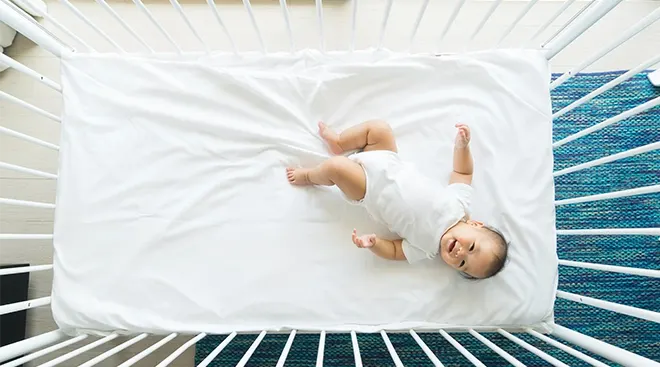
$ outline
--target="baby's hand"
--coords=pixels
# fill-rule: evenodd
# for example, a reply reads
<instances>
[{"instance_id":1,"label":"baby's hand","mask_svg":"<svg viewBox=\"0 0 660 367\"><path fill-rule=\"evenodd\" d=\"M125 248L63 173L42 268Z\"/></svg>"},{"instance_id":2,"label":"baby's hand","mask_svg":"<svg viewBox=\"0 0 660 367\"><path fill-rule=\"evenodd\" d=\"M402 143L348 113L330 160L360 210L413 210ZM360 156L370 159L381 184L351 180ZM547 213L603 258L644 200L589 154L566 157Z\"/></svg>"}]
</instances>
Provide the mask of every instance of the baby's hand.
<instances>
[{"instance_id":1,"label":"baby's hand","mask_svg":"<svg viewBox=\"0 0 660 367\"><path fill-rule=\"evenodd\" d=\"M464 148L468 146L471 138L470 129L467 125L463 124L456 124L455 126L458 130L455 140L455 146L458 148Z\"/></svg>"},{"instance_id":2,"label":"baby's hand","mask_svg":"<svg viewBox=\"0 0 660 367\"><path fill-rule=\"evenodd\" d=\"M357 231L355 228L352 233L352 240L355 245L360 248L369 248L373 247L376 243L377 238L375 234L364 235L360 236L357 235Z\"/></svg>"}]
</instances>

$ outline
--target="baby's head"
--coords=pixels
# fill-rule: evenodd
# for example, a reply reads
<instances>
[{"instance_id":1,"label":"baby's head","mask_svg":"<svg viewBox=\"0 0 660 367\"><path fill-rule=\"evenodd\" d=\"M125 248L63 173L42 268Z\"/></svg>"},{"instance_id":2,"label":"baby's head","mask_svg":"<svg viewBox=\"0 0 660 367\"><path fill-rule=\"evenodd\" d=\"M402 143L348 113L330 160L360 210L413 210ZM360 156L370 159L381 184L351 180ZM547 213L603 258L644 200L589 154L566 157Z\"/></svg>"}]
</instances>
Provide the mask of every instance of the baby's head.
<instances>
[{"instance_id":1,"label":"baby's head","mask_svg":"<svg viewBox=\"0 0 660 367\"><path fill-rule=\"evenodd\" d=\"M507 257L508 245L504 237L499 231L480 222L471 220L460 222L448 230L442 237L440 243L440 253L444 262L468 278L485 279L493 276L500 272L504 265Z\"/></svg>"}]
</instances>

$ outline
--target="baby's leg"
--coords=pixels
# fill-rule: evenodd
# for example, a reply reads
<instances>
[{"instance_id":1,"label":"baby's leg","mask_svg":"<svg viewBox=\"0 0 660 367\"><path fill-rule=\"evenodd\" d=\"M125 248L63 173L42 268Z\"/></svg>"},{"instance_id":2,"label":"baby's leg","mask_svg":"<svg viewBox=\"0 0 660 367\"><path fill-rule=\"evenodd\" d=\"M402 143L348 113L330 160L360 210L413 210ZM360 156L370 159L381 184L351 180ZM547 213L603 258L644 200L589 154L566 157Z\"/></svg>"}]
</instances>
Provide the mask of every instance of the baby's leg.
<instances>
[{"instance_id":1,"label":"baby's leg","mask_svg":"<svg viewBox=\"0 0 660 367\"><path fill-rule=\"evenodd\" d=\"M327 143L331 151L335 154L340 154L344 152L357 149L365 151L376 150L389 150L397 153L396 142L391 127L386 122L378 120L371 120L352 127L339 134L331 130L323 123L319 121L319 133Z\"/></svg>"},{"instance_id":2,"label":"baby's leg","mask_svg":"<svg viewBox=\"0 0 660 367\"><path fill-rule=\"evenodd\" d=\"M325 161L316 167L311 169L299 168L287 168L287 176L290 183L296 185L320 185L331 186L335 185L349 198L353 200L359 200L363 199L366 191L366 177L361 165L343 156L336 156Z\"/></svg>"}]
</instances>

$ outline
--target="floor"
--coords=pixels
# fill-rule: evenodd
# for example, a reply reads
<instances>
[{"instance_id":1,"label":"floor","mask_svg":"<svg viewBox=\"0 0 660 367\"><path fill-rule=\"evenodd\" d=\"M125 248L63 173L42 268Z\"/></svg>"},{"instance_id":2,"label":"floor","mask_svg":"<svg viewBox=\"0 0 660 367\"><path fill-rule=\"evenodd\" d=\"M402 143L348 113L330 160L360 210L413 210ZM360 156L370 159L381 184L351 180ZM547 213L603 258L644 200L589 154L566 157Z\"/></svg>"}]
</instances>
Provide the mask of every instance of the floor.
<instances>
[{"instance_id":1,"label":"floor","mask_svg":"<svg viewBox=\"0 0 660 367\"><path fill-rule=\"evenodd\" d=\"M456 1L431 0L413 43L409 42L413 23L424 0L400 0L393 3L382 45L393 50L456 52L492 47L507 26L526 5L527 1L505 1L473 41L466 43L476 24L491 5L492 0L471 0L466 3L441 43L439 38ZM625 1L551 61L554 72L565 72L609 43L624 30L660 6L657 0ZM529 38L545 19L562 5L562 1L540 0L501 45L505 47L538 46L554 34L567 20L588 2L577 0L541 35L529 42ZM655 55L660 41L660 21L586 69L592 71L631 68ZM54 114L60 115L60 94L18 72L10 69L0 74L0 89ZM56 181L0 169L0 197L53 203L55 199ZM57 154L52 150L0 134L0 161L54 173L57 169ZM0 100L0 125L54 143L58 142L59 124L16 105ZM252 0L253 11L267 51L289 51L291 46L278 0ZM0 210L0 233L53 233L53 210L1 205ZM353 5L352 1L326 0L323 9L324 40L327 51L345 49L350 46ZM216 1L224 22L240 51L260 50L260 43L247 12L240 1ZM204 1L185 0L182 4L204 43L212 50L231 51L231 44ZM290 19L296 49L320 46L318 17L313 1L290 0ZM356 49L378 45L387 0L359 0L357 10ZM184 51L204 51L204 46L195 37L172 6L166 0L150 0L145 3L161 24L165 24L175 43ZM52 263L51 243L47 240L2 240L0 244L0 263L28 262L34 265ZM7 55L54 80L59 81L59 60L19 34L12 46L6 50ZM98 4L92 1L72 1L78 8L123 48L130 52L144 52L145 48ZM129 0L108 1L113 9L156 50L172 52L174 48ZM115 51L113 46L89 28L60 2L48 0L49 14L102 53ZM46 306L29 311L28 335L36 335L57 328ZM50 292L52 272L44 271L31 274L30 298L46 297ZM154 365L188 339L181 336L137 365ZM129 358L158 339L149 338L107 360L104 364L115 365ZM79 364L119 343L114 342L95 349L96 353L86 354L69 361L66 365ZM195 348L190 348L174 362L173 366L191 366ZM55 29L54 33L81 50L85 49ZM50 30L53 25L41 20Z\"/></svg>"}]
</instances>

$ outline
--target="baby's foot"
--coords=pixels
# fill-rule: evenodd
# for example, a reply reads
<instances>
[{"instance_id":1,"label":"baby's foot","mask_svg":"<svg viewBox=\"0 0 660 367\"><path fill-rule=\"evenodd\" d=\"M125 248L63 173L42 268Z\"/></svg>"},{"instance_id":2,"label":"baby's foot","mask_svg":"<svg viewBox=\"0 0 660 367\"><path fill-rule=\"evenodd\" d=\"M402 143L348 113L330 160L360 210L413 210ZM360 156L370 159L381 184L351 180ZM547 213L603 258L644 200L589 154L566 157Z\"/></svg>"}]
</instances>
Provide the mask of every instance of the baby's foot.
<instances>
[{"instance_id":1,"label":"baby's foot","mask_svg":"<svg viewBox=\"0 0 660 367\"><path fill-rule=\"evenodd\" d=\"M308 174L310 169L296 168L286 168L287 176L289 182L293 185L310 185L313 183L309 179Z\"/></svg>"},{"instance_id":2,"label":"baby's foot","mask_svg":"<svg viewBox=\"0 0 660 367\"><path fill-rule=\"evenodd\" d=\"M339 135L335 132L328 128L327 125L320 121L318 124L319 133L323 139L324 139L332 153L337 155L343 153L343 149L339 146Z\"/></svg>"}]
</instances>

